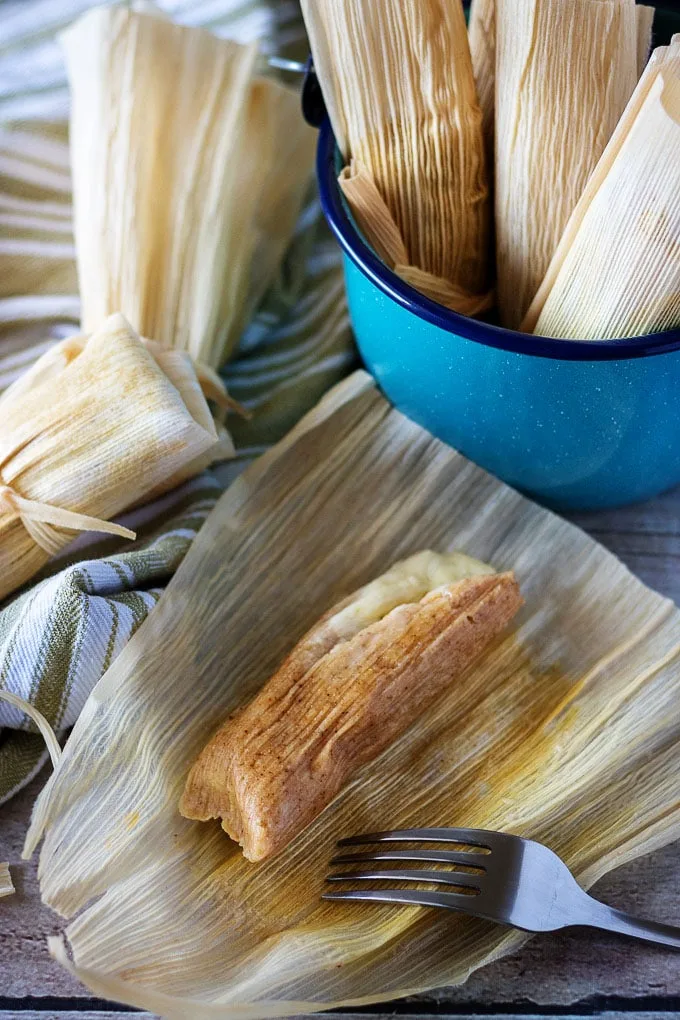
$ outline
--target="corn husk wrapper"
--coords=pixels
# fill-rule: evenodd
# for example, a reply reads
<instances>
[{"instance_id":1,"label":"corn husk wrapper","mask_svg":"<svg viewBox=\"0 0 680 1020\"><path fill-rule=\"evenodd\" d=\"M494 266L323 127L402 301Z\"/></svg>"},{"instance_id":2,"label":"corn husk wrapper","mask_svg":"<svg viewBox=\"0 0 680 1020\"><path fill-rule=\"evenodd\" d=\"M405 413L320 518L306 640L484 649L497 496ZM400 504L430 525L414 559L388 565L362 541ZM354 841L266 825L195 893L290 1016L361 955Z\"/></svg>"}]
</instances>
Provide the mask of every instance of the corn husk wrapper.
<instances>
[{"instance_id":1,"label":"corn husk wrapper","mask_svg":"<svg viewBox=\"0 0 680 1020\"><path fill-rule=\"evenodd\" d=\"M0 898L13 894L15 890L11 877L8 864L4 862L0 864Z\"/></svg>"},{"instance_id":2,"label":"corn husk wrapper","mask_svg":"<svg viewBox=\"0 0 680 1020\"><path fill-rule=\"evenodd\" d=\"M72 97L71 142L77 256L84 332L92 332L110 312L121 310L140 333L168 346L178 347L216 369L235 347L246 319L271 280L291 236L311 170L315 134L301 119L298 94L265 78L253 78L257 48L218 38L201 29L180 26L166 19L118 7L91 9L62 35Z\"/></svg>"},{"instance_id":3,"label":"corn husk wrapper","mask_svg":"<svg viewBox=\"0 0 680 1020\"><path fill-rule=\"evenodd\" d=\"M74 963L61 942L52 939L51 951L98 995L115 998L169 1017L263 1017L365 1003L463 981L473 969L519 946L528 936L477 920L435 911L328 904L319 900L336 839L354 832L414 825L466 825L505 829L549 842L586 886L616 866L680 836L677 771L680 754L680 614L672 603L647 589L612 555L572 525L527 501L389 407L365 374L359 372L337 388L285 439L236 481L214 510L155 610L95 688L73 732L59 766L37 803L26 848L29 853L44 833L39 875L43 900L66 916L81 912L66 931ZM514 568L527 603L512 632L377 761L364 768L340 797L280 856L259 866L250 865L218 826L185 821L176 808L190 766L205 741L233 708L251 697L301 635L335 599L378 575L396 560L424 547L462 550L502 570Z\"/></svg>"},{"instance_id":4,"label":"corn husk wrapper","mask_svg":"<svg viewBox=\"0 0 680 1020\"><path fill-rule=\"evenodd\" d=\"M638 38L638 78L642 75L650 55L655 8L651 6L637 5L636 7Z\"/></svg>"},{"instance_id":5,"label":"corn husk wrapper","mask_svg":"<svg viewBox=\"0 0 680 1020\"><path fill-rule=\"evenodd\" d=\"M490 216L487 173L481 124L462 4L434 0L404 5L397 0L377 4L370 0L303 0L302 6L317 71L337 143L349 167L340 176L340 185L369 242L396 273L430 297L465 313L488 306L488 235ZM384 247L385 233L396 238L394 251Z\"/></svg>"},{"instance_id":6,"label":"corn husk wrapper","mask_svg":"<svg viewBox=\"0 0 680 1020\"><path fill-rule=\"evenodd\" d=\"M202 459L219 438L208 407L188 357L177 350L158 355L147 349L122 316L113 316L78 349L77 341L66 351L45 354L49 364L41 381L39 364L27 389L20 380L0 398L0 599L24 583L81 530L94 530L130 538L135 534L109 520L123 510L164 489L203 467ZM53 371L58 356L67 360L61 371Z\"/></svg>"},{"instance_id":7,"label":"corn husk wrapper","mask_svg":"<svg viewBox=\"0 0 680 1020\"><path fill-rule=\"evenodd\" d=\"M567 222L634 89L639 59L638 20L633 0L496 0L495 215L499 309L503 325L517 330L545 274Z\"/></svg>"},{"instance_id":8,"label":"corn husk wrapper","mask_svg":"<svg viewBox=\"0 0 680 1020\"><path fill-rule=\"evenodd\" d=\"M680 36L675 36L670 46L656 49L620 122L572 215L546 275L526 315L524 327L539 334L580 339L604 339L639 335L675 326L680 320Z\"/></svg>"},{"instance_id":9,"label":"corn husk wrapper","mask_svg":"<svg viewBox=\"0 0 680 1020\"><path fill-rule=\"evenodd\" d=\"M495 86L495 60L496 56L495 25L496 0L471 0L468 31L474 77L478 99L482 114L482 126L487 152L487 162L489 167L493 167L494 135Z\"/></svg>"}]
</instances>

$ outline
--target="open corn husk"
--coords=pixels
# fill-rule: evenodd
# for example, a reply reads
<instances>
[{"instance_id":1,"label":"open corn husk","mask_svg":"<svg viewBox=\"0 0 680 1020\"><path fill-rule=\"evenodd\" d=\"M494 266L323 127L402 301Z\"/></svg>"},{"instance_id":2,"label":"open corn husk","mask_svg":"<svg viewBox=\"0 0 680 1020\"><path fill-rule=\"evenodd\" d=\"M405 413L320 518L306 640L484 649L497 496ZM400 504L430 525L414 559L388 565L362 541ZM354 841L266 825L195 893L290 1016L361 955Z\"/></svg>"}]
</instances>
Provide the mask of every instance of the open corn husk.
<instances>
[{"instance_id":1,"label":"open corn husk","mask_svg":"<svg viewBox=\"0 0 680 1020\"><path fill-rule=\"evenodd\" d=\"M13 894L15 890L11 877L8 864L3 862L4 863L0 863L0 898Z\"/></svg>"},{"instance_id":2,"label":"open corn husk","mask_svg":"<svg viewBox=\"0 0 680 1020\"><path fill-rule=\"evenodd\" d=\"M36 805L26 851L45 835L39 867L43 901L74 920L66 931L74 963L59 940L51 940L51 951L98 995L119 999L171 1018L263 1017L369 1002L465 980L470 971L520 945L527 935L446 912L331 905L318 899L336 839L353 832L415 824L498 827L549 842L587 886L611 868L680 836L677 770L680 753L680 614L671 602L646 589L617 559L577 528L525 499L392 409L361 372L331 392L298 427L231 486L205 524L159 604L96 687L69 740L62 760ZM176 807L193 758L229 711L248 700L323 610L403 557L425 546L442 551L460 549L501 570L514 569L526 600L517 631L509 635L377 761L371 764L281 856L255 867L218 827L183 820Z\"/></svg>"},{"instance_id":3,"label":"open corn husk","mask_svg":"<svg viewBox=\"0 0 680 1020\"><path fill-rule=\"evenodd\" d=\"M274 274L297 219L311 167L314 133L301 118L297 93L269 80L252 77L257 50L162 18L119 7L92 9L63 34L72 100L71 139L76 241L84 332L91 332L113 311L121 310L140 333L190 353L197 360L218 368L234 348L246 318Z\"/></svg>"},{"instance_id":4,"label":"open corn husk","mask_svg":"<svg viewBox=\"0 0 680 1020\"><path fill-rule=\"evenodd\" d=\"M121 315L110 317L83 345L76 339L45 355L49 365L34 367L28 388L20 380L0 398L0 599L24 583L53 555L70 542L77 530L94 530L130 538L135 534L109 520L118 513L201 469L219 436L189 358L180 351L161 352L145 346ZM66 363L56 370L59 357Z\"/></svg>"},{"instance_id":5,"label":"open corn husk","mask_svg":"<svg viewBox=\"0 0 680 1020\"><path fill-rule=\"evenodd\" d=\"M656 49L615 132L570 219L544 279L525 317L524 328L546 335L582 339L621 338L673 327L680 321L680 35L676 35L669 46Z\"/></svg>"},{"instance_id":6,"label":"open corn husk","mask_svg":"<svg viewBox=\"0 0 680 1020\"><path fill-rule=\"evenodd\" d=\"M543 278L567 222L634 89L638 77L639 25L634 0L496 0L495 215L499 309L503 325L517 329Z\"/></svg>"},{"instance_id":7,"label":"open corn husk","mask_svg":"<svg viewBox=\"0 0 680 1020\"><path fill-rule=\"evenodd\" d=\"M490 216L487 175L482 130L463 11L459 1L428 0L405 5L396 0L303 0L302 6L317 71L338 145L347 164L340 178L341 187L369 242L400 276L432 298L470 315L488 306L488 232ZM384 246L385 236L392 237L393 245Z\"/></svg>"}]
</instances>

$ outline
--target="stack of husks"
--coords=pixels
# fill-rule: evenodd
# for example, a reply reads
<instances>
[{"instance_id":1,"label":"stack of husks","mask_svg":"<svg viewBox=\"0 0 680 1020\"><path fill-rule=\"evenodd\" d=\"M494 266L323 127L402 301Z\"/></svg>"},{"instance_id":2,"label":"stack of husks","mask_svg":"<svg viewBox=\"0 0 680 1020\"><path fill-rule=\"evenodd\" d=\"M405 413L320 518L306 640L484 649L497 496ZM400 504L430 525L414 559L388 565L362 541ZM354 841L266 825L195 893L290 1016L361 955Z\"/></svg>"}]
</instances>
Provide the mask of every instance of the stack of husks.
<instances>
[{"instance_id":1,"label":"stack of husks","mask_svg":"<svg viewBox=\"0 0 680 1020\"><path fill-rule=\"evenodd\" d=\"M236 409L216 372L232 352L246 320L276 272L298 217L312 164L314 133L301 119L296 92L256 73L257 49L122 7L94 8L62 36L71 89L70 135L76 257L80 292L82 334L54 346L0 398L0 599L20 587L83 529L134 539L134 532L110 521L115 515L174 486L235 451L223 422L226 411Z\"/></svg>"},{"instance_id":2,"label":"stack of husks","mask_svg":"<svg viewBox=\"0 0 680 1020\"><path fill-rule=\"evenodd\" d=\"M464 33L462 4L430 0L403 9L398 0L302 0L313 53L337 142L345 163L339 181L355 219L374 249L396 273L428 297L469 316L485 312L495 301L500 322L508 328L579 339L623 337L668 328L680 323L680 90L677 41L655 52L647 68L654 10L626 0L472 0L469 34ZM493 194L495 230L490 230L489 195Z\"/></svg>"}]
</instances>

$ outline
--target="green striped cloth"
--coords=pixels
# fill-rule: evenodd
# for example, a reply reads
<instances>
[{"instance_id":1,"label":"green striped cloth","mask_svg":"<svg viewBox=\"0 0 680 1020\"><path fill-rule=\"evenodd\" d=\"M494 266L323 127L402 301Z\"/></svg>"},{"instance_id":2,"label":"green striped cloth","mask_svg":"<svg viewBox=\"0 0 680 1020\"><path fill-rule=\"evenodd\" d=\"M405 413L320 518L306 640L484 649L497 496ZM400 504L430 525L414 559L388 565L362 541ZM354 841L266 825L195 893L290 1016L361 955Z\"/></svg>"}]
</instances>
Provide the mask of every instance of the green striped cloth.
<instances>
[{"instance_id":1,"label":"green striped cloth","mask_svg":"<svg viewBox=\"0 0 680 1020\"><path fill-rule=\"evenodd\" d=\"M322 220L314 188L310 183L309 199L278 277L244 336L237 356L225 375L231 393L254 413L251 421L234 424L237 460L190 482L156 502L120 519L139 535L135 544L84 534L24 590L0 606L0 686L34 703L60 735L73 725L95 683L150 612L226 484L244 465L280 438L325 391L352 368L355 357L348 323L339 253ZM71 223L70 175L66 137L68 98L64 68L55 34L92 4L90 0L4 0L0 33L0 392L55 341L76 331L79 313ZM262 39L264 50L299 58L308 51L296 0L160 0L158 5L179 22L202 26L239 40ZM43 740L21 712L0 701L0 804L28 782L47 760Z\"/></svg>"}]
</instances>

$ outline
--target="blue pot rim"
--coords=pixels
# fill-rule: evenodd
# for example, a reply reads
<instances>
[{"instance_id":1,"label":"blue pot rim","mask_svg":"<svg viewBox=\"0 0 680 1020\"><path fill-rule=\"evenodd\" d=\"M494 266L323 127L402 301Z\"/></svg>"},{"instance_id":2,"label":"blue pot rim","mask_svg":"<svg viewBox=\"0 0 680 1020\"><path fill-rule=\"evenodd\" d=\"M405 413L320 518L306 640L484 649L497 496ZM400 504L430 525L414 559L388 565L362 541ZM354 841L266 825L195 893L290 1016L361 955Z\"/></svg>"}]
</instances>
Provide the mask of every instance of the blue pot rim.
<instances>
[{"instance_id":1,"label":"blue pot rim","mask_svg":"<svg viewBox=\"0 0 680 1020\"><path fill-rule=\"evenodd\" d=\"M402 280L380 260L361 237L346 210L337 178L335 159L337 145L327 117L320 129L317 151L316 168L322 210L330 227L345 253L366 277L387 296L418 317L444 330L483 345L526 355L576 361L606 361L652 356L680 350L680 329L617 340L573 340L532 335L485 323L462 315L433 302Z\"/></svg>"}]
</instances>

